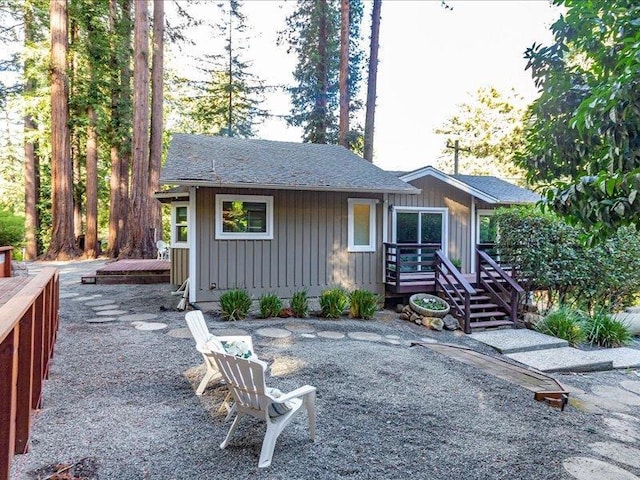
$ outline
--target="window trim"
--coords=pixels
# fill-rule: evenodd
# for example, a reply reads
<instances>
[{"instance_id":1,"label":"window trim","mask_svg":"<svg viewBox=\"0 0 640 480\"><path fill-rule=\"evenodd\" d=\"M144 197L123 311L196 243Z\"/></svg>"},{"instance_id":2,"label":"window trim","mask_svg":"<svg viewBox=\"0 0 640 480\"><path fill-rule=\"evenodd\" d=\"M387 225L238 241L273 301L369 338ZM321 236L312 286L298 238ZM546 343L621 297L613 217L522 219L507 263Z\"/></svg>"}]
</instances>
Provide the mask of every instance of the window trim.
<instances>
[{"instance_id":1,"label":"window trim","mask_svg":"<svg viewBox=\"0 0 640 480\"><path fill-rule=\"evenodd\" d=\"M357 198L348 198L348 252L376 252L376 206L380 202L375 199ZM364 204L370 206L369 219L369 245L355 245L354 242L355 233L354 224L354 206Z\"/></svg>"},{"instance_id":2,"label":"window trim","mask_svg":"<svg viewBox=\"0 0 640 480\"><path fill-rule=\"evenodd\" d=\"M171 220L170 243L171 248L189 248L190 228L190 214L189 201L182 201L178 202L171 202ZM176 236L176 226L187 226L187 241L177 241ZM177 224L177 208L184 207L187 209L187 219L186 223Z\"/></svg>"},{"instance_id":3,"label":"window trim","mask_svg":"<svg viewBox=\"0 0 640 480\"><path fill-rule=\"evenodd\" d=\"M217 194L215 202L215 238L218 240L273 240L273 225L274 219L273 196L247 195L225 194ZM236 201L260 203L266 203L266 209L267 219L266 226L266 232L223 232L223 214L222 210L224 201Z\"/></svg>"},{"instance_id":4,"label":"window trim","mask_svg":"<svg viewBox=\"0 0 640 480\"><path fill-rule=\"evenodd\" d=\"M480 240L481 222L481 216L485 216L489 217L494 216L496 209L478 209L476 215L476 222L477 226L476 231L476 245L481 244Z\"/></svg>"}]
</instances>

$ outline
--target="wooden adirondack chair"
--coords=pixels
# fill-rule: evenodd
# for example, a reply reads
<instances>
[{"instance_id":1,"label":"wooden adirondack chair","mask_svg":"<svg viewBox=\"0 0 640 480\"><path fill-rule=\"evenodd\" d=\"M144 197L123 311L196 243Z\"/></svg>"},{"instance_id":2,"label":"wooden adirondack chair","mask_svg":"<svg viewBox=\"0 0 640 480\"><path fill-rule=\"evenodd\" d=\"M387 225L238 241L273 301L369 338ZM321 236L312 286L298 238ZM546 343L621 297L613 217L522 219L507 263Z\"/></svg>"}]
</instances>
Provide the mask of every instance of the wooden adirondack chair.
<instances>
[{"instance_id":1,"label":"wooden adirondack chair","mask_svg":"<svg viewBox=\"0 0 640 480\"><path fill-rule=\"evenodd\" d=\"M279 435L303 406L306 408L309 421L310 439L315 440L315 404L316 388L307 384L288 393L283 393L276 389L268 388L265 383L266 363L257 359L244 359L229 354L212 351L206 354L212 362L216 363L234 398L237 415L233 422L225 439L219 447L223 449L227 446L241 419L245 415L249 415L266 422L267 427L262 446L258 467L262 468L270 466L276 441Z\"/></svg>"},{"instance_id":2,"label":"wooden adirondack chair","mask_svg":"<svg viewBox=\"0 0 640 480\"><path fill-rule=\"evenodd\" d=\"M196 343L196 347L203 357L207 370L196 391L196 395L202 395L208 384L213 380L222 378L215 363L209 359L205 354L207 351L214 350L224 353L223 342L244 342L252 353L253 351L253 345L251 336L215 336L209 331L201 311L196 310L186 313L185 318L188 327Z\"/></svg>"}]
</instances>

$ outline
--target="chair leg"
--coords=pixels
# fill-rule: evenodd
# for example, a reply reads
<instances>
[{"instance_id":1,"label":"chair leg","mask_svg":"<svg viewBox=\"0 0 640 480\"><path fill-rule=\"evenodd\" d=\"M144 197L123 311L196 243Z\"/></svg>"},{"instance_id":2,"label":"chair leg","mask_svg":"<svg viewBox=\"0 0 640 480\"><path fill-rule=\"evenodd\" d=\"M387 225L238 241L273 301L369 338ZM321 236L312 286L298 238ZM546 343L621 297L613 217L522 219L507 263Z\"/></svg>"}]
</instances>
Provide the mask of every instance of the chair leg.
<instances>
[{"instance_id":1,"label":"chair leg","mask_svg":"<svg viewBox=\"0 0 640 480\"><path fill-rule=\"evenodd\" d=\"M315 399L316 395L314 391L305 396L304 401L306 408L308 416L309 422L309 429L310 437L313 441L315 438L316 429L315 406Z\"/></svg>"},{"instance_id":2,"label":"chair leg","mask_svg":"<svg viewBox=\"0 0 640 480\"><path fill-rule=\"evenodd\" d=\"M259 468L264 468L269 467L272 461L276 441L278 437L282 430L279 425L268 423L267 428L263 442L259 462Z\"/></svg>"},{"instance_id":3,"label":"chair leg","mask_svg":"<svg viewBox=\"0 0 640 480\"><path fill-rule=\"evenodd\" d=\"M196 391L196 395L202 395L204 391L209 383L218 372L212 371L207 371L200 383Z\"/></svg>"},{"instance_id":4,"label":"chair leg","mask_svg":"<svg viewBox=\"0 0 640 480\"><path fill-rule=\"evenodd\" d=\"M237 428L238 425L241 417L241 414L239 413L234 420L230 428L224 441L220 444L220 448L223 449L227 446L231 438L231 437Z\"/></svg>"}]
</instances>

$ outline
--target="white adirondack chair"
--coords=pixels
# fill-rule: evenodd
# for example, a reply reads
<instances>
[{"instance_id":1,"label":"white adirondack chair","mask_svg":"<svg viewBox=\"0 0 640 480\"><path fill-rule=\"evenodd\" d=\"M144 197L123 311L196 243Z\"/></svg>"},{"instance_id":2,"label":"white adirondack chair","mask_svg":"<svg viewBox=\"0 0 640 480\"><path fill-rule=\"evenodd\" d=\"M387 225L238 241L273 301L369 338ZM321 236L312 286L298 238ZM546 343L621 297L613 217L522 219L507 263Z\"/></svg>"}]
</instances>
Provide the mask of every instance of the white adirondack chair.
<instances>
[{"instance_id":1,"label":"white adirondack chair","mask_svg":"<svg viewBox=\"0 0 640 480\"><path fill-rule=\"evenodd\" d=\"M221 342L244 342L248 347L251 352L253 352L253 345L251 336L215 336L211 334L207 326L201 311L195 310L186 313L185 318L188 327L196 343L196 347L203 357L207 370L196 391L196 395L202 395L208 384L217 377L221 379L221 375L216 365L205 353L212 350L216 350L220 352L225 352Z\"/></svg>"},{"instance_id":2,"label":"white adirondack chair","mask_svg":"<svg viewBox=\"0 0 640 480\"><path fill-rule=\"evenodd\" d=\"M166 243L162 240L158 240L156 243L157 253L157 259L160 260L169 260L170 258L170 250Z\"/></svg>"},{"instance_id":3,"label":"white adirondack chair","mask_svg":"<svg viewBox=\"0 0 640 480\"><path fill-rule=\"evenodd\" d=\"M276 389L266 387L265 381L266 363L257 359L244 359L229 354L212 351L206 354L212 362L216 363L232 394L237 415L233 422L225 439L219 447L223 449L227 446L241 419L245 415L249 415L266 422L267 427L262 446L258 467L262 468L270 466L276 441L279 435L304 405L307 411L309 421L310 439L315 440L315 405L316 387L306 385L284 394Z\"/></svg>"}]
</instances>

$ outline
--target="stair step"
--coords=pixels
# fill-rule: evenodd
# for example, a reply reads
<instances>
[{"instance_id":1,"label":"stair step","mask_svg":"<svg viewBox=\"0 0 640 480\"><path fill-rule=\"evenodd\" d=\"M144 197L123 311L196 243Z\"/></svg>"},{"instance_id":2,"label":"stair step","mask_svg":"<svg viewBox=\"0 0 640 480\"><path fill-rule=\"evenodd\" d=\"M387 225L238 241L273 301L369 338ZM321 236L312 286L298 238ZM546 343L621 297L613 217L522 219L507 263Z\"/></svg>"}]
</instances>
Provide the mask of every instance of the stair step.
<instances>
[{"instance_id":1,"label":"stair step","mask_svg":"<svg viewBox=\"0 0 640 480\"><path fill-rule=\"evenodd\" d=\"M470 308L472 310L485 309L483 310L490 309L494 310L498 308L498 305L494 303L471 303Z\"/></svg>"},{"instance_id":2,"label":"stair step","mask_svg":"<svg viewBox=\"0 0 640 480\"><path fill-rule=\"evenodd\" d=\"M472 329L485 328L491 328L505 326L513 326L513 322L506 320L495 320L493 321L483 321L471 322L470 325Z\"/></svg>"},{"instance_id":3,"label":"stair step","mask_svg":"<svg viewBox=\"0 0 640 480\"><path fill-rule=\"evenodd\" d=\"M474 312L470 313L470 319L481 318L488 318L492 317L499 318L503 318L507 316L505 312L501 311L485 311L481 312Z\"/></svg>"}]
</instances>

